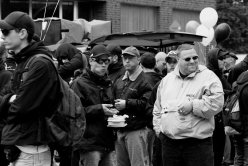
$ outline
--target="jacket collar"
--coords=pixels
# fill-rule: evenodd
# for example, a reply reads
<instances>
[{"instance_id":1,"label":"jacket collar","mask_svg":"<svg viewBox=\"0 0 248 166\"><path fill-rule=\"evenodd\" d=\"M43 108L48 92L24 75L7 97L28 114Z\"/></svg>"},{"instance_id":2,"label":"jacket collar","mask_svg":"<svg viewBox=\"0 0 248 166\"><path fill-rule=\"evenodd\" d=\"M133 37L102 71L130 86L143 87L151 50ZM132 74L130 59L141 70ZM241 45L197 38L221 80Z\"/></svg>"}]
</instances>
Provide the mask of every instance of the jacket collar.
<instances>
[{"instance_id":1,"label":"jacket collar","mask_svg":"<svg viewBox=\"0 0 248 166\"><path fill-rule=\"evenodd\" d=\"M198 65L198 69L194 72L187 76L186 78L194 78L197 74L198 73L202 72L203 70L207 69L207 67L202 65ZM181 77L179 71L179 69L178 64L175 69L172 73L179 77Z\"/></svg>"},{"instance_id":2,"label":"jacket collar","mask_svg":"<svg viewBox=\"0 0 248 166\"><path fill-rule=\"evenodd\" d=\"M135 81L140 74L143 70L142 69L140 65L133 74L129 75L128 71L126 71L124 77L121 79L124 80L128 78L129 78L130 81Z\"/></svg>"}]
</instances>

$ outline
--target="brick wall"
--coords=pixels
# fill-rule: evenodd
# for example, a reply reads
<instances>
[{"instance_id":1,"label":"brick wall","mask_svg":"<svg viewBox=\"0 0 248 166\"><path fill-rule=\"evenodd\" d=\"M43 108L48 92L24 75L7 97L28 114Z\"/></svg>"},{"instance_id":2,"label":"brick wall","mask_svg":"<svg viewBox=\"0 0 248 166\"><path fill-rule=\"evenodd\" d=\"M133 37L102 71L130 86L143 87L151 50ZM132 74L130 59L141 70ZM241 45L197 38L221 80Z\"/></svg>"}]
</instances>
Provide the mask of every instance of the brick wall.
<instances>
[{"instance_id":1,"label":"brick wall","mask_svg":"<svg viewBox=\"0 0 248 166\"><path fill-rule=\"evenodd\" d=\"M172 13L173 9L176 9L191 10L200 12L203 8L208 7L215 7L216 2L214 1L216 0L106 0L106 4L103 11L102 15L106 16L106 20L110 20L112 23L112 33L116 33L120 32L121 26L120 28L121 22L120 23L121 11L121 3L130 4L156 7L158 10L158 16L157 14L158 21L157 30L168 30L169 26L172 22Z\"/></svg>"}]
</instances>

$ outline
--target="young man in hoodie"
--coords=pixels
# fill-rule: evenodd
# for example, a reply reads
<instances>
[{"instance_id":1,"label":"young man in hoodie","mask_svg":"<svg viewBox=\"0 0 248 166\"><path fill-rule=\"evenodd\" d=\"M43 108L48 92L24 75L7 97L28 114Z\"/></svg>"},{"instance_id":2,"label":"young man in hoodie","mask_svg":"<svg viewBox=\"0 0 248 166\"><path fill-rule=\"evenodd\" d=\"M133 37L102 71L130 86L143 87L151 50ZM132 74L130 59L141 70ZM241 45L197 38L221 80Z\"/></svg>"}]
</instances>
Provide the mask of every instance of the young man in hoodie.
<instances>
[{"instance_id":1,"label":"young man in hoodie","mask_svg":"<svg viewBox=\"0 0 248 166\"><path fill-rule=\"evenodd\" d=\"M214 127L214 115L221 111L224 101L223 89L220 81L216 75L205 67L198 64L198 56L193 45L183 44L177 48L179 61L177 66L173 72L169 73L166 77L162 79L157 91L157 97L153 111L153 123L155 132L161 138L162 145L163 165L178 166L184 165L187 166L213 166L213 155L212 138Z\"/></svg>"},{"instance_id":2,"label":"young man in hoodie","mask_svg":"<svg viewBox=\"0 0 248 166\"><path fill-rule=\"evenodd\" d=\"M86 130L84 134L85 142L82 143L80 148L80 166L112 166L113 164L112 153L114 149L114 134L112 129L106 126L108 125L107 118L119 112L115 109L112 109L114 101L112 90L112 84L110 79L108 78L107 73L108 66L110 62L109 58L110 54L103 45L96 45L91 51L92 53L89 60L90 66L90 70L86 70L88 71L80 77L78 77L72 85L72 89L77 93L81 100L82 104L85 108L86 114Z\"/></svg>"},{"instance_id":3,"label":"young man in hoodie","mask_svg":"<svg viewBox=\"0 0 248 166\"><path fill-rule=\"evenodd\" d=\"M151 92L151 88L150 84L146 80L145 74L139 64L140 60L140 56L139 52L136 48L131 46L126 48L123 52L122 57L124 66L126 70L125 75L119 78L116 82L114 86L115 106L118 110L120 115L128 115L128 118L126 120L126 126L118 130L117 135L116 146L117 166L146 166L151 164L151 161L149 157L148 144L148 136L152 129L147 128L151 121L152 114L148 114L145 108Z\"/></svg>"},{"instance_id":4,"label":"young man in hoodie","mask_svg":"<svg viewBox=\"0 0 248 166\"><path fill-rule=\"evenodd\" d=\"M2 131L1 144L5 146L6 157L11 161L14 166L24 165L29 166L51 166L51 153L48 144L52 141L47 133L43 118L45 116L49 116L56 110L56 106L60 97L60 91L57 73L55 68L50 60L41 57L33 59L33 60L28 69L25 69L26 65L30 58L38 54L42 54L51 58L51 55L41 42L36 42L32 40L35 28L34 21L26 13L20 12L11 12L5 19L0 21L0 26L3 36L4 44L7 50L11 51L17 64L17 67L13 75L13 80L11 86L12 93L4 96L0 107L0 117L5 119L7 122ZM27 72L25 79L22 75Z\"/></svg>"}]
</instances>

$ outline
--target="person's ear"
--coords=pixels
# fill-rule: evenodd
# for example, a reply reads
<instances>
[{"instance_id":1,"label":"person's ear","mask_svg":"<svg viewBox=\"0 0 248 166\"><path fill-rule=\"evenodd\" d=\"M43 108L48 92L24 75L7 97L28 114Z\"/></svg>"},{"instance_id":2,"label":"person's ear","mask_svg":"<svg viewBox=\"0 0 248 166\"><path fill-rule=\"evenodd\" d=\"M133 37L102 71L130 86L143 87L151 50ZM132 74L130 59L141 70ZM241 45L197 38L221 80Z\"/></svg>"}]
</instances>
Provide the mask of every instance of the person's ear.
<instances>
[{"instance_id":1,"label":"person's ear","mask_svg":"<svg viewBox=\"0 0 248 166\"><path fill-rule=\"evenodd\" d=\"M28 37L28 33L26 29L21 29L19 32L20 39L22 39L22 40Z\"/></svg>"}]
</instances>

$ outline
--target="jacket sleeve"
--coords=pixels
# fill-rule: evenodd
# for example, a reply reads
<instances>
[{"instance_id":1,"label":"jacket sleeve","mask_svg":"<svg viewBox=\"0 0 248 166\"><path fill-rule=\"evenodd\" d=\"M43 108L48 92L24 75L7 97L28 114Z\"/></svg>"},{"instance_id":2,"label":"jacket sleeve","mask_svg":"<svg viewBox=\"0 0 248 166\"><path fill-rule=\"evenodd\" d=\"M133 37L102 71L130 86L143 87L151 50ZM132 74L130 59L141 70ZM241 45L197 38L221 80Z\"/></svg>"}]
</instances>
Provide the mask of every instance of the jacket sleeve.
<instances>
[{"instance_id":1,"label":"jacket sleeve","mask_svg":"<svg viewBox=\"0 0 248 166\"><path fill-rule=\"evenodd\" d=\"M89 104L87 101L87 94L85 94L85 91L83 85L79 82L82 80L78 79L73 83L72 88L76 94L80 97L81 102L85 109L86 114L86 118L88 118L98 116L103 116L104 114L102 106L102 104L98 104L90 105Z\"/></svg>"},{"instance_id":2,"label":"jacket sleeve","mask_svg":"<svg viewBox=\"0 0 248 166\"><path fill-rule=\"evenodd\" d=\"M58 83L57 79L53 78L57 76L56 72L53 67L51 62L48 62L48 60L35 60L34 62L30 64L29 69L29 71L26 77L26 78L19 88L19 89L16 94L16 98L10 106L8 113L8 121L23 121L28 118L32 117L33 118L39 116L39 112L37 111L46 111L44 110L40 110L41 106L46 100L48 96L48 95L52 89L54 84Z\"/></svg>"},{"instance_id":3,"label":"jacket sleeve","mask_svg":"<svg viewBox=\"0 0 248 166\"><path fill-rule=\"evenodd\" d=\"M78 69L86 67L84 65L84 63L82 59L82 55L79 53L75 55L69 62L59 66L58 73L59 71L60 76L64 79L65 79L74 75L74 71Z\"/></svg>"},{"instance_id":4,"label":"jacket sleeve","mask_svg":"<svg viewBox=\"0 0 248 166\"><path fill-rule=\"evenodd\" d=\"M203 89L203 93L202 98L198 99L193 99L193 114L200 117L207 119L209 119L211 118L222 110L224 103L224 95L222 86L220 81L216 75L212 74L209 79L209 84Z\"/></svg>"},{"instance_id":5,"label":"jacket sleeve","mask_svg":"<svg viewBox=\"0 0 248 166\"><path fill-rule=\"evenodd\" d=\"M132 112L136 115L139 115L140 114L144 115L144 111L146 107L146 105L151 94L151 90L152 90L150 85L147 83L145 83L143 88L141 89L139 93L142 94L140 98L138 99L127 99L126 103L126 107L128 111L129 109L134 111L136 112Z\"/></svg>"},{"instance_id":6,"label":"jacket sleeve","mask_svg":"<svg viewBox=\"0 0 248 166\"><path fill-rule=\"evenodd\" d=\"M239 102L240 106L241 112L243 116L242 115L243 119L242 117L243 129L243 133L246 139L248 139L248 105L247 101L248 97L248 86L246 86L242 91L240 94L240 104Z\"/></svg>"},{"instance_id":7,"label":"jacket sleeve","mask_svg":"<svg viewBox=\"0 0 248 166\"><path fill-rule=\"evenodd\" d=\"M153 127L154 131L158 134L160 133L160 126L162 113L160 112L162 112L161 103L161 94L159 92L161 91L161 87L162 87L163 82L162 80L157 89L156 98L154 105L153 112Z\"/></svg>"}]
</instances>

